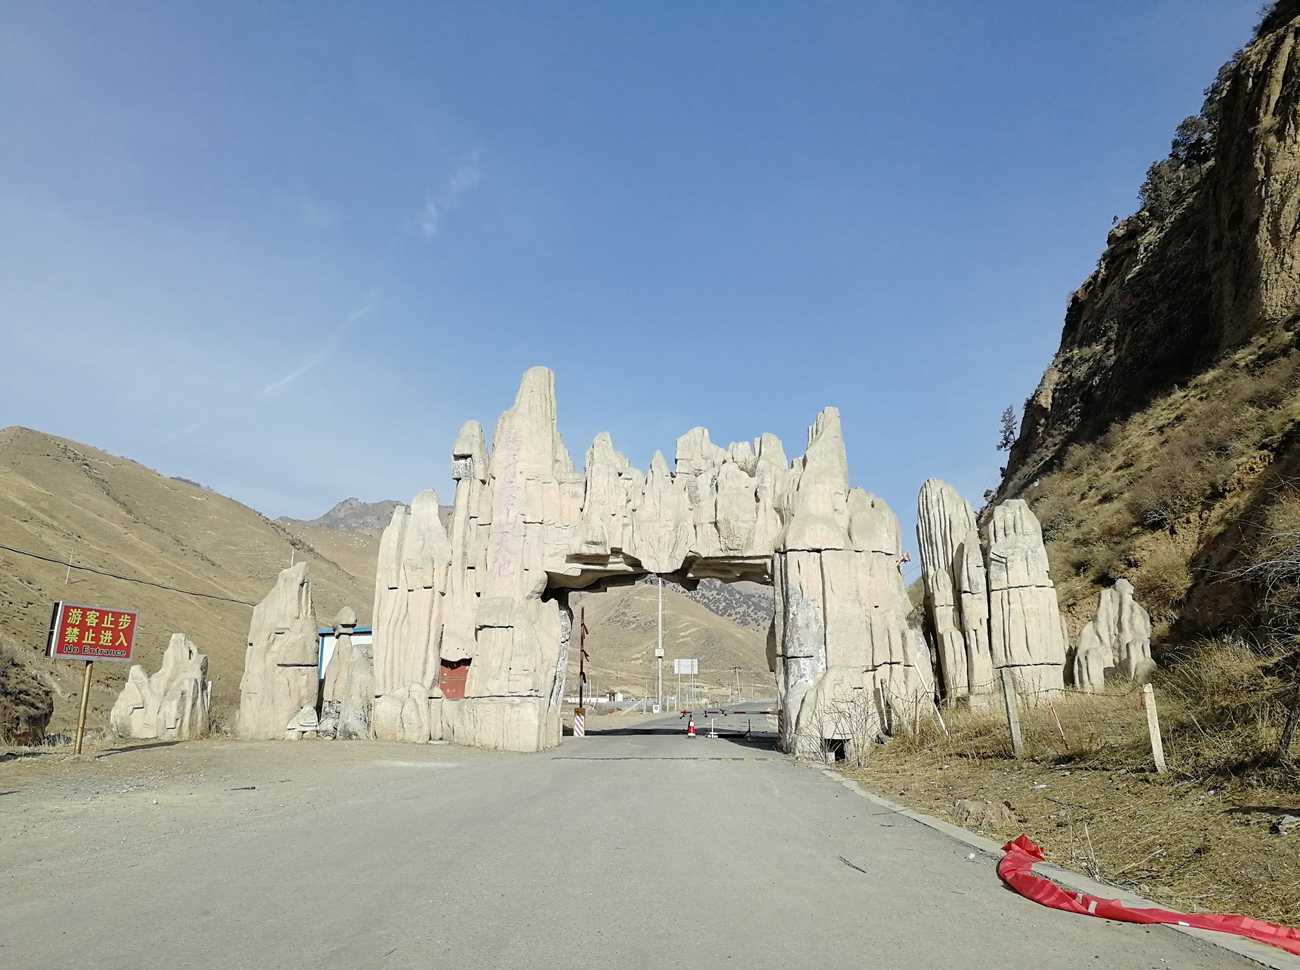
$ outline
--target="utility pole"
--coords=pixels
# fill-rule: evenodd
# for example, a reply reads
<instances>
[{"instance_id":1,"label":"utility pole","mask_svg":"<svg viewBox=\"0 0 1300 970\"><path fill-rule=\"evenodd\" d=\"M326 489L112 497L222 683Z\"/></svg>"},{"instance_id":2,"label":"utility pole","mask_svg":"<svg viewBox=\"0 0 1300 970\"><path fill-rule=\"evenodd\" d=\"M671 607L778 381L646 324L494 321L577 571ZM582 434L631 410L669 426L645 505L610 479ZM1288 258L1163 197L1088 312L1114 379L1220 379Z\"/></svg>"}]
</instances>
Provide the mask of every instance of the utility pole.
<instances>
[{"instance_id":1,"label":"utility pole","mask_svg":"<svg viewBox=\"0 0 1300 970\"><path fill-rule=\"evenodd\" d=\"M733 672L732 696L734 701L739 702L743 702L743 689L741 681L741 668L738 664L731 668Z\"/></svg>"},{"instance_id":2,"label":"utility pole","mask_svg":"<svg viewBox=\"0 0 1300 970\"><path fill-rule=\"evenodd\" d=\"M579 643L580 657L579 686L578 709L584 712L584 687L587 681L587 677L585 673L585 660L588 655L585 649L585 637L587 630L585 623L585 606L580 611Z\"/></svg>"},{"instance_id":3,"label":"utility pole","mask_svg":"<svg viewBox=\"0 0 1300 970\"><path fill-rule=\"evenodd\" d=\"M655 653L657 665L657 702L662 711L664 701L663 694L662 669L664 653L663 648L662 599L662 577L658 577L657 644Z\"/></svg>"}]
</instances>

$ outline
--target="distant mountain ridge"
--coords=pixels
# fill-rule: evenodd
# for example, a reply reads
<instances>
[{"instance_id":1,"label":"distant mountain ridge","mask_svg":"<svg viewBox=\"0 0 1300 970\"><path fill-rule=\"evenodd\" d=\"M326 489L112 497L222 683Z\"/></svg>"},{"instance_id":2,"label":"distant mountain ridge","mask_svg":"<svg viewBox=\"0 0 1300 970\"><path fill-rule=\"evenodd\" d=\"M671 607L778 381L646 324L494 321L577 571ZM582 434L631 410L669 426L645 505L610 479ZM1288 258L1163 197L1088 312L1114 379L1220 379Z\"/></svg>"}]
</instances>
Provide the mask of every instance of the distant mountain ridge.
<instances>
[{"instance_id":1,"label":"distant mountain ridge","mask_svg":"<svg viewBox=\"0 0 1300 970\"><path fill-rule=\"evenodd\" d=\"M753 582L726 583L716 579L707 578L700 581L696 590L688 590L674 584L670 586L676 593L701 605L719 616L730 620L745 629L759 632L765 635L773 617L774 602L772 589ZM656 585L656 576L648 575L637 582L642 585Z\"/></svg>"},{"instance_id":2,"label":"distant mountain ridge","mask_svg":"<svg viewBox=\"0 0 1300 970\"><path fill-rule=\"evenodd\" d=\"M285 524L303 526L313 526L352 531L379 532L389 524L394 509L403 504L395 500L383 500L375 502L364 502L356 497L348 497L339 502L316 519L302 520L282 516L277 520Z\"/></svg>"}]
</instances>

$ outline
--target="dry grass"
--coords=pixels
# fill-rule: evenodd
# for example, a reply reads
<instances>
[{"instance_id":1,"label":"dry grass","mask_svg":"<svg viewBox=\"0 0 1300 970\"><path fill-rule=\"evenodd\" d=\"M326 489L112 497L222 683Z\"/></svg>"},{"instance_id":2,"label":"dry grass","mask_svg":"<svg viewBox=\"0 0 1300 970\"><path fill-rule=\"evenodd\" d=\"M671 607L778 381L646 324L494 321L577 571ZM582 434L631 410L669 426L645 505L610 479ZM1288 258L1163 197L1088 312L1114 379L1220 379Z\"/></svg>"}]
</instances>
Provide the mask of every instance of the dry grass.
<instances>
[{"instance_id":1,"label":"dry grass","mask_svg":"<svg viewBox=\"0 0 1300 970\"><path fill-rule=\"evenodd\" d=\"M1140 601L1159 618L1172 619L1192 584L1188 553L1183 551L1173 540L1163 536L1152 543L1140 566L1132 573L1132 579Z\"/></svg>"},{"instance_id":2,"label":"dry grass","mask_svg":"<svg viewBox=\"0 0 1300 970\"><path fill-rule=\"evenodd\" d=\"M935 814L951 817L954 801L965 798L1010 802L1016 819L987 835L1008 839L1023 831L1046 848L1049 858L1181 909L1238 912L1285 923L1300 923L1300 834L1273 835L1269 827L1280 814L1300 813L1295 787L1300 775L1274 762L1286 686L1277 673L1279 657L1242 642L1230 640L1201 645L1156 682L1169 774L1155 775L1139 692L1130 688L1095 696L1070 693L1021 711L1027 758L1014 762L1002 711L952 711L945 717L952 737L944 737L935 721L923 724L918 737L901 737L875 752L860 777L868 785Z\"/></svg>"}]
</instances>

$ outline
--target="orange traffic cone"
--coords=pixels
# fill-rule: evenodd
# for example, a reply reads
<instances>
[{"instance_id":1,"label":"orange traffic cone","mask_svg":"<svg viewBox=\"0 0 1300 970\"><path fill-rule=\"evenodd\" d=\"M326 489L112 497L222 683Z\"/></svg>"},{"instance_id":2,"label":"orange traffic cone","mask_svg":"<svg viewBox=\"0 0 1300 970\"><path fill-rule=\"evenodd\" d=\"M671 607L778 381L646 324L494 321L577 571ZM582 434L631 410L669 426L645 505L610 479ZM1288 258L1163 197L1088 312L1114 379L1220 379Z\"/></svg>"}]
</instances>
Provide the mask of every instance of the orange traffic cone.
<instances>
[{"instance_id":1,"label":"orange traffic cone","mask_svg":"<svg viewBox=\"0 0 1300 970\"><path fill-rule=\"evenodd\" d=\"M696 736L696 730L693 717L688 717L687 736L692 738Z\"/></svg>"}]
</instances>

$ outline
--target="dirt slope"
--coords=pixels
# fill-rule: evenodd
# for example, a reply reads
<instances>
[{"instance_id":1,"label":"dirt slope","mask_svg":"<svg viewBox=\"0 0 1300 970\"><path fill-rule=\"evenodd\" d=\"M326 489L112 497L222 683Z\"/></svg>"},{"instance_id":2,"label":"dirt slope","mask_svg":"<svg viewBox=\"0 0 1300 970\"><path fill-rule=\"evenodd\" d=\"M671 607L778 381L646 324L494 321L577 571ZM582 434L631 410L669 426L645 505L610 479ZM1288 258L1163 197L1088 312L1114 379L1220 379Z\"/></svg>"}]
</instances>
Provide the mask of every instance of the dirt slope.
<instances>
[{"instance_id":1,"label":"dirt slope","mask_svg":"<svg viewBox=\"0 0 1300 970\"><path fill-rule=\"evenodd\" d=\"M267 593L277 571L293 558L310 560L318 619L329 619L343 604L353 605L364 623L369 619L373 582L350 571L300 537L247 506L186 481L165 477L135 462L79 443L13 426L0 432L0 544L174 587L254 603ZM79 665L47 662L42 656L51 602L60 599L140 610L138 657L151 669L157 666L169 635L179 630L189 634L209 656L216 703L220 708L236 704L250 611L248 606L176 593L76 571L68 579L65 568L0 549L0 632L16 645L21 656L56 688L54 728L65 727L74 716L80 677ZM96 687L92 694L91 726L102 724L125 675L124 665L97 664ZM358 554L348 565L356 569L364 558Z\"/></svg>"},{"instance_id":2,"label":"dirt slope","mask_svg":"<svg viewBox=\"0 0 1300 970\"><path fill-rule=\"evenodd\" d=\"M712 700L726 700L733 677L732 667L739 666L746 698L752 695L754 682L760 683L763 697L774 691L765 653L765 633L739 626L679 592L675 586L664 584L664 682L666 694L673 689L672 660L676 658L699 658L699 682L706 687ZM572 597L575 613L585 607L588 632L588 675L599 690L621 690L639 696L655 690L654 648L656 639L657 590L654 585L642 584ZM577 651L572 652L566 691L577 693Z\"/></svg>"}]
</instances>

